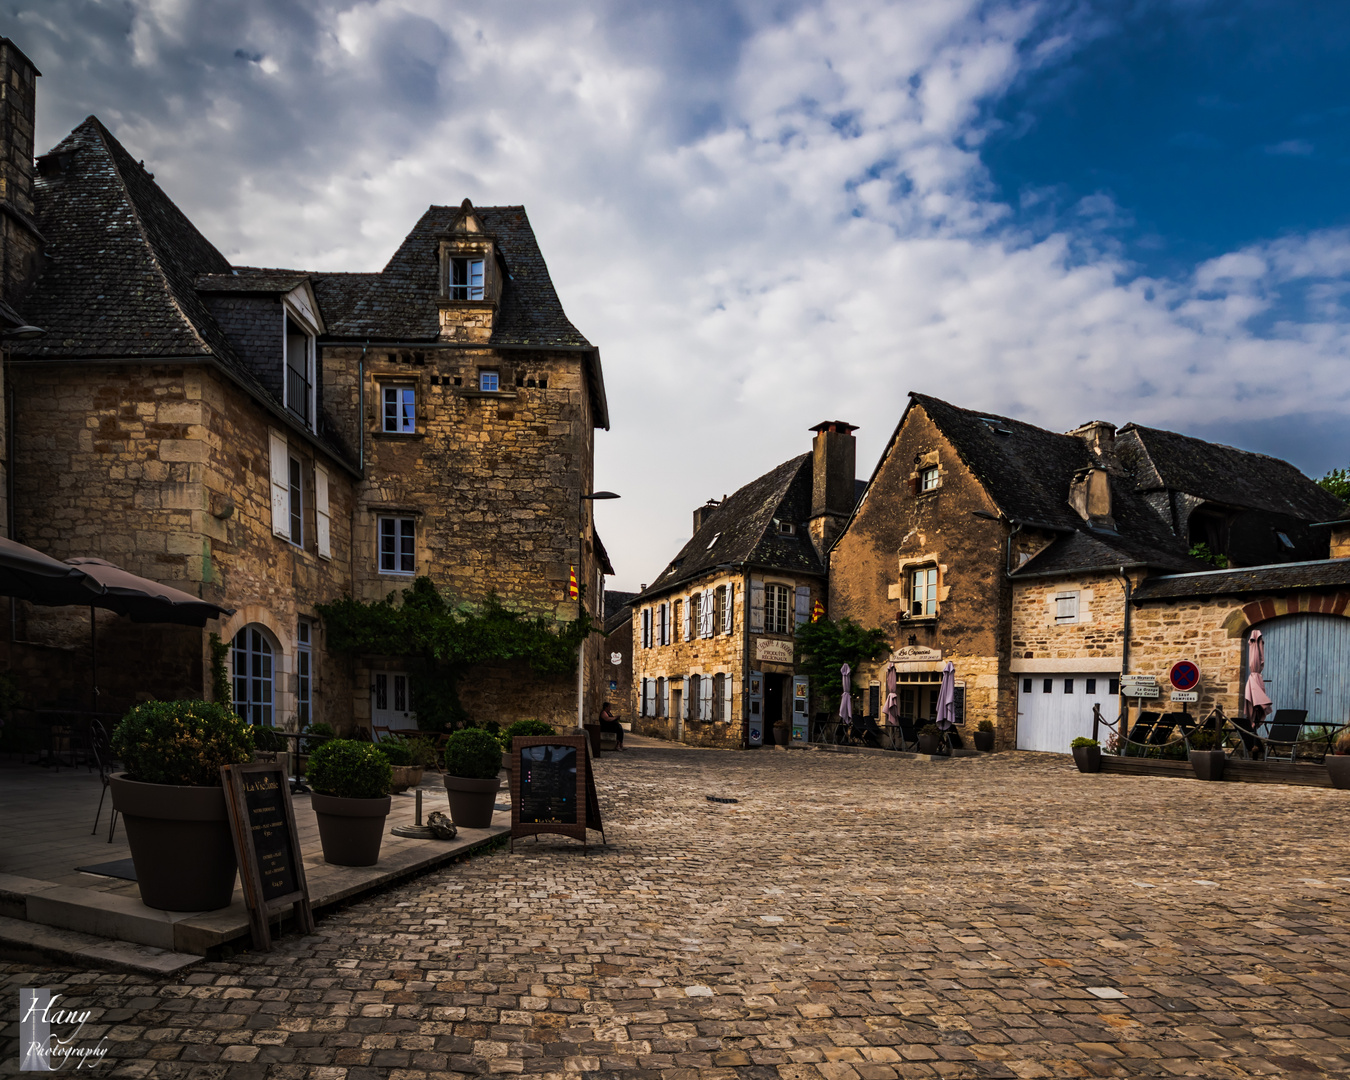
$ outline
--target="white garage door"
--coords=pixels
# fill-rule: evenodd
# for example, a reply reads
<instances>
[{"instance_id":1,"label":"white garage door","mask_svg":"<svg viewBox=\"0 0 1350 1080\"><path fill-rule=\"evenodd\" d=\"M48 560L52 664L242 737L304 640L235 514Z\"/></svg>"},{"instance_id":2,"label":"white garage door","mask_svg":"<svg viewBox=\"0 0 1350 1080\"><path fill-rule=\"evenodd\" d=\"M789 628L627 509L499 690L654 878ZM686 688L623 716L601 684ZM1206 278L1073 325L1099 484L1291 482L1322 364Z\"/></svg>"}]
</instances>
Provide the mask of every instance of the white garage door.
<instances>
[{"instance_id":1,"label":"white garage door","mask_svg":"<svg viewBox=\"0 0 1350 1080\"><path fill-rule=\"evenodd\" d=\"M1073 739L1080 736L1093 737L1093 705L1100 704L1103 719L1113 720L1118 708L1118 677L1109 673L1064 673L1054 674L1019 675L1017 749L1068 753Z\"/></svg>"}]
</instances>

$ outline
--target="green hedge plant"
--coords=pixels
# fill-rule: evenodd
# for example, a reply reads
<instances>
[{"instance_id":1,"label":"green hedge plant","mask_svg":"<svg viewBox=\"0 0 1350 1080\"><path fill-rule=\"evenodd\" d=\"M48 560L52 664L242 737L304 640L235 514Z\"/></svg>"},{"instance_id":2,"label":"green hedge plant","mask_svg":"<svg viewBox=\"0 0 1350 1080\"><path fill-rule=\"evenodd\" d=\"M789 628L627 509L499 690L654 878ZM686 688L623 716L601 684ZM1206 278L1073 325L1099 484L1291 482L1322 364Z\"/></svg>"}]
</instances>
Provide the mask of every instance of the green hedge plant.
<instances>
[{"instance_id":1,"label":"green hedge plant","mask_svg":"<svg viewBox=\"0 0 1350 1080\"><path fill-rule=\"evenodd\" d=\"M254 729L226 705L196 700L146 702L131 709L116 726L111 737L113 753L125 764L128 779L148 783L190 786L219 786L221 766L250 762L254 753Z\"/></svg>"},{"instance_id":2,"label":"green hedge plant","mask_svg":"<svg viewBox=\"0 0 1350 1080\"><path fill-rule=\"evenodd\" d=\"M536 719L522 719L511 724L498 735L502 751L511 751L513 737L550 736L556 734L554 728L546 722Z\"/></svg>"},{"instance_id":3,"label":"green hedge plant","mask_svg":"<svg viewBox=\"0 0 1350 1080\"><path fill-rule=\"evenodd\" d=\"M413 765L413 755L410 747L399 739L385 739L374 745L376 750L386 758L391 766L405 767Z\"/></svg>"},{"instance_id":4,"label":"green hedge plant","mask_svg":"<svg viewBox=\"0 0 1350 1080\"><path fill-rule=\"evenodd\" d=\"M302 729L303 734L314 737L302 739L300 753L310 754L327 739L332 739L336 733L332 725L325 722L316 722L308 725Z\"/></svg>"},{"instance_id":5,"label":"green hedge plant","mask_svg":"<svg viewBox=\"0 0 1350 1080\"><path fill-rule=\"evenodd\" d=\"M1086 747L1099 747L1098 741L1087 737L1076 737L1071 744L1071 749L1076 749Z\"/></svg>"},{"instance_id":6,"label":"green hedge plant","mask_svg":"<svg viewBox=\"0 0 1350 1080\"><path fill-rule=\"evenodd\" d=\"M1220 748L1220 734L1210 729L1202 729L1191 732L1187 738L1190 749L1198 751L1210 750Z\"/></svg>"},{"instance_id":7,"label":"green hedge plant","mask_svg":"<svg viewBox=\"0 0 1350 1080\"><path fill-rule=\"evenodd\" d=\"M936 736L940 735L940 730L935 723L928 723L919 729L919 735Z\"/></svg>"},{"instance_id":8,"label":"green hedge plant","mask_svg":"<svg viewBox=\"0 0 1350 1080\"><path fill-rule=\"evenodd\" d=\"M450 775L466 779L495 779L502 767L501 746L496 737L485 730L476 728L469 728L453 733L447 742L445 754L446 771Z\"/></svg>"},{"instance_id":9,"label":"green hedge plant","mask_svg":"<svg viewBox=\"0 0 1350 1080\"><path fill-rule=\"evenodd\" d=\"M342 798L372 799L389 795L392 783L392 769L388 758L370 743L344 739L335 739L320 745L310 756L306 777L312 789L319 794Z\"/></svg>"},{"instance_id":10,"label":"green hedge plant","mask_svg":"<svg viewBox=\"0 0 1350 1080\"><path fill-rule=\"evenodd\" d=\"M983 732L994 732L995 728L993 722L987 719L978 721L977 730Z\"/></svg>"},{"instance_id":11,"label":"green hedge plant","mask_svg":"<svg viewBox=\"0 0 1350 1080\"><path fill-rule=\"evenodd\" d=\"M254 751L276 753L285 752L289 750L291 740L281 733L280 729L267 725L255 725L254 730Z\"/></svg>"}]
</instances>

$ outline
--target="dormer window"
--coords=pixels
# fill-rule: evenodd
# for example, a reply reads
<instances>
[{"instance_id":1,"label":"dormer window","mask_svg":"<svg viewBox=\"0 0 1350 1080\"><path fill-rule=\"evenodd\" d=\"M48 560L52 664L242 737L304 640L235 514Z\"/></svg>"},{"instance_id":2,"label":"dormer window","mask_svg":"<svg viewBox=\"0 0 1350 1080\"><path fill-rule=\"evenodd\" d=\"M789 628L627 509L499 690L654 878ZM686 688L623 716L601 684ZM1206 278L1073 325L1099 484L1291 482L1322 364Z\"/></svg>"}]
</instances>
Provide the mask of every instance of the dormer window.
<instances>
[{"instance_id":1,"label":"dormer window","mask_svg":"<svg viewBox=\"0 0 1350 1080\"><path fill-rule=\"evenodd\" d=\"M484 258L452 257L450 261L450 299L462 301L483 300L485 296L485 262Z\"/></svg>"}]
</instances>

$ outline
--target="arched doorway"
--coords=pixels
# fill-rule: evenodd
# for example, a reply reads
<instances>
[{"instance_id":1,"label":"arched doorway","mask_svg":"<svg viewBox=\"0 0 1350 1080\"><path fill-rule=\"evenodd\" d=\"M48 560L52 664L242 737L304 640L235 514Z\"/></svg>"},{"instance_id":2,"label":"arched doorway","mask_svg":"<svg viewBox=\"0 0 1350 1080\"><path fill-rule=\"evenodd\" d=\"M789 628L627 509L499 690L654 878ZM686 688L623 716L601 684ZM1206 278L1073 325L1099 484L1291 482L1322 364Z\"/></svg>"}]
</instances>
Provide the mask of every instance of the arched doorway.
<instances>
[{"instance_id":1,"label":"arched doorway","mask_svg":"<svg viewBox=\"0 0 1350 1080\"><path fill-rule=\"evenodd\" d=\"M1274 709L1307 709L1306 723L1343 724L1350 720L1350 619L1339 616L1306 613L1277 618L1257 624L1265 643L1265 665L1262 675ZM1244 684L1246 676L1246 652L1244 648Z\"/></svg>"},{"instance_id":2,"label":"arched doorway","mask_svg":"<svg viewBox=\"0 0 1350 1080\"><path fill-rule=\"evenodd\" d=\"M259 624L249 624L239 630L232 641L233 696L235 711L250 723L270 726L274 723L275 651L271 638Z\"/></svg>"}]
</instances>

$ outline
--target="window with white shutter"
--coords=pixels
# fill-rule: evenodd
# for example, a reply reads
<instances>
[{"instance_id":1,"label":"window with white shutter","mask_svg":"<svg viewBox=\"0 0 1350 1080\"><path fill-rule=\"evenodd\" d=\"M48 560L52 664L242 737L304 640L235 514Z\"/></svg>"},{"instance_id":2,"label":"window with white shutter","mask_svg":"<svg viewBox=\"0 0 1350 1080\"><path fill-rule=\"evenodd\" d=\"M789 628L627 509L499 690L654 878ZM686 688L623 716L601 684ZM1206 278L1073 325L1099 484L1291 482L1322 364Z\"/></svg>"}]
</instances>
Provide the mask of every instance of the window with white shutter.
<instances>
[{"instance_id":1,"label":"window with white shutter","mask_svg":"<svg viewBox=\"0 0 1350 1080\"><path fill-rule=\"evenodd\" d=\"M663 602L659 608L659 641L662 646L670 645L669 622L669 602Z\"/></svg>"},{"instance_id":2,"label":"window with white shutter","mask_svg":"<svg viewBox=\"0 0 1350 1080\"><path fill-rule=\"evenodd\" d=\"M646 649L651 647L651 610L647 608L642 609L641 634L641 648Z\"/></svg>"},{"instance_id":3,"label":"window with white shutter","mask_svg":"<svg viewBox=\"0 0 1350 1080\"><path fill-rule=\"evenodd\" d=\"M642 676L640 686L640 715L644 717L648 716L648 679Z\"/></svg>"},{"instance_id":4,"label":"window with white shutter","mask_svg":"<svg viewBox=\"0 0 1350 1080\"><path fill-rule=\"evenodd\" d=\"M763 582L752 581L750 596L750 632L762 633L765 628L765 592Z\"/></svg>"},{"instance_id":5,"label":"window with white shutter","mask_svg":"<svg viewBox=\"0 0 1350 1080\"><path fill-rule=\"evenodd\" d=\"M732 715L733 676L728 674L723 677L722 690L723 697L721 718L723 722L731 723Z\"/></svg>"},{"instance_id":6,"label":"window with white shutter","mask_svg":"<svg viewBox=\"0 0 1350 1080\"><path fill-rule=\"evenodd\" d=\"M795 626L800 626L808 622L810 617L810 590L808 586L797 586L795 590L795 610L794 614Z\"/></svg>"},{"instance_id":7,"label":"window with white shutter","mask_svg":"<svg viewBox=\"0 0 1350 1080\"><path fill-rule=\"evenodd\" d=\"M722 632L729 635L733 632L734 584L728 584L724 590L724 598L722 612Z\"/></svg>"},{"instance_id":8,"label":"window with white shutter","mask_svg":"<svg viewBox=\"0 0 1350 1080\"><path fill-rule=\"evenodd\" d=\"M712 706L714 685L711 677L704 676L700 681L699 719L705 722L710 722L712 718Z\"/></svg>"},{"instance_id":9,"label":"window with white shutter","mask_svg":"<svg viewBox=\"0 0 1350 1080\"><path fill-rule=\"evenodd\" d=\"M289 454L286 438L274 432L269 432L270 481L272 512L272 526L274 534L289 540L290 530Z\"/></svg>"},{"instance_id":10,"label":"window with white shutter","mask_svg":"<svg viewBox=\"0 0 1350 1080\"><path fill-rule=\"evenodd\" d=\"M716 621L715 600L715 590L709 586L704 592L704 612L705 628L704 637L712 637L715 632Z\"/></svg>"},{"instance_id":11,"label":"window with white shutter","mask_svg":"<svg viewBox=\"0 0 1350 1080\"><path fill-rule=\"evenodd\" d=\"M317 554L325 559L331 559L331 524L329 504L329 479L327 471L322 465L316 464L314 472L317 546Z\"/></svg>"},{"instance_id":12,"label":"window with white shutter","mask_svg":"<svg viewBox=\"0 0 1350 1080\"><path fill-rule=\"evenodd\" d=\"M693 593L683 604L684 613L683 622L683 640L687 641L691 639L691 614L695 606L695 595Z\"/></svg>"},{"instance_id":13,"label":"window with white shutter","mask_svg":"<svg viewBox=\"0 0 1350 1080\"><path fill-rule=\"evenodd\" d=\"M667 680L663 677L657 677L656 683L655 715L659 718L665 718L667 715Z\"/></svg>"},{"instance_id":14,"label":"window with white shutter","mask_svg":"<svg viewBox=\"0 0 1350 1080\"><path fill-rule=\"evenodd\" d=\"M688 718L690 706L691 679L688 675L682 678L682 689L679 718L683 721Z\"/></svg>"}]
</instances>

